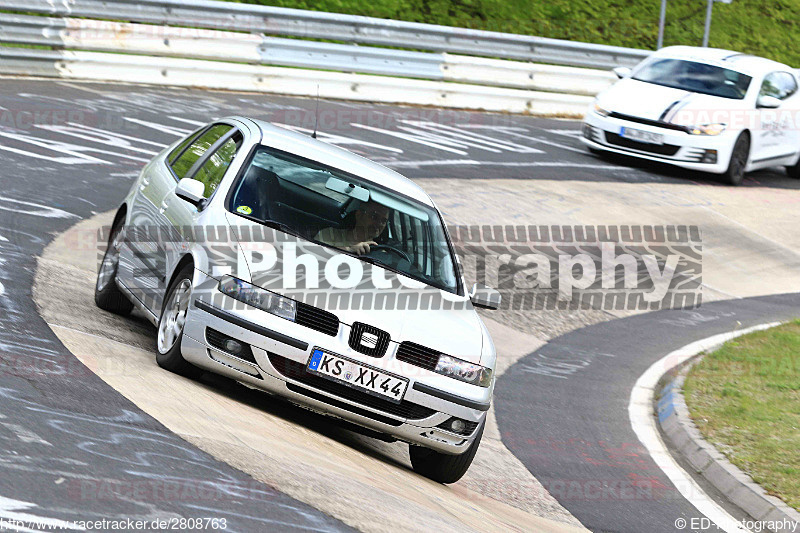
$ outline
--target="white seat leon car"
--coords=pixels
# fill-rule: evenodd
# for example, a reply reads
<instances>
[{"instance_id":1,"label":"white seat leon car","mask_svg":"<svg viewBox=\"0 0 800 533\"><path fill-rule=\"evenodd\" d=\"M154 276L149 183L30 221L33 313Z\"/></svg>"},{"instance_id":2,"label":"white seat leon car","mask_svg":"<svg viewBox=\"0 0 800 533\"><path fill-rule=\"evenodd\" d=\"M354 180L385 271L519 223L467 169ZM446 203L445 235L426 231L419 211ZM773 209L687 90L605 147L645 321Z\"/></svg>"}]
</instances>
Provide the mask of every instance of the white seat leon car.
<instances>
[{"instance_id":1,"label":"white seat leon car","mask_svg":"<svg viewBox=\"0 0 800 533\"><path fill-rule=\"evenodd\" d=\"M790 176L800 178L800 97L797 72L786 65L763 58L720 49L674 46L656 51L632 70L624 68L614 69L621 80L599 94L585 116L581 140L594 152L608 151L672 164L680 167L722 175L725 181L734 185L740 184L745 172L773 166L785 166Z\"/></svg>"},{"instance_id":2,"label":"white seat leon car","mask_svg":"<svg viewBox=\"0 0 800 533\"><path fill-rule=\"evenodd\" d=\"M100 308L125 315L136 305L157 327L156 360L161 367L188 376L203 368L409 444L414 471L443 483L455 482L467 471L478 447L493 393L496 355L491 337L473 307L498 308L501 294L476 283L468 293L442 216L428 195L410 180L378 164L312 138L256 120L234 116L211 123L164 150L144 168L116 214L99 270L95 298Z\"/></svg>"}]
</instances>

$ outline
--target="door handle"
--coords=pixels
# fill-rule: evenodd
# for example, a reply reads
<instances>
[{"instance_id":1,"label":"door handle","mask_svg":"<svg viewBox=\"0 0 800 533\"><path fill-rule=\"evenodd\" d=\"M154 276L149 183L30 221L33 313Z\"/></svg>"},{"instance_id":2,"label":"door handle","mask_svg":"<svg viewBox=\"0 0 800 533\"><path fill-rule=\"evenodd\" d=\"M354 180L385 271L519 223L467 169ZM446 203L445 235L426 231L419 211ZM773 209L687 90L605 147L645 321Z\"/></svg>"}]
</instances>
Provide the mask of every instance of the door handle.
<instances>
[{"instance_id":1,"label":"door handle","mask_svg":"<svg viewBox=\"0 0 800 533\"><path fill-rule=\"evenodd\" d=\"M164 200L161 205L160 210L159 209L160 214L164 214L165 211L168 207L168 202L165 200Z\"/></svg>"},{"instance_id":2,"label":"door handle","mask_svg":"<svg viewBox=\"0 0 800 533\"><path fill-rule=\"evenodd\" d=\"M142 191L144 191L147 187L149 184L149 180L142 180L139 190Z\"/></svg>"}]
</instances>

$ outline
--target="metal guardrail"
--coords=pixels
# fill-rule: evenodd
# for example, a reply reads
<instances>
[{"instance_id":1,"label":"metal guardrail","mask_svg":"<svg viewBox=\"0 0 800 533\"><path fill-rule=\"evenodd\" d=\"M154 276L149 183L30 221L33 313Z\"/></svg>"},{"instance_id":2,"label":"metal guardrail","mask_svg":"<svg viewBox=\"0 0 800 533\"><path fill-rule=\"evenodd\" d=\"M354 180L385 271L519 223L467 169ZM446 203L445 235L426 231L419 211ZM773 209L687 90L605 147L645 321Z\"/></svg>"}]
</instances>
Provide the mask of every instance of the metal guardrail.
<instances>
[{"instance_id":1,"label":"metal guardrail","mask_svg":"<svg viewBox=\"0 0 800 533\"><path fill-rule=\"evenodd\" d=\"M19 15L0 13L0 43L5 43L51 46L64 49L137 53L141 54L266 64L439 80L445 78L441 67L445 55L438 54L260 36L246 33L124 23L68 18L59 18Z\"/></svg>"},{"instance_id":2,"label":"metal guardrail","mask_svg":"<svg viewBox=\"0 0 800 533\"><path fill-rule=\"evenodd\" d=\"M615 78L611 72L455 55L417 52L270 37L244 33L82 19L0 14L0 43L43 45L61 49L108 52L123 52L143 55L226 61L395 76L567 93L593 95L609 85Z\"/></svg>"},{"instance_id":3,"label":"metal guardrail","mask_svg":"<svg viewBox=\"0 0 800 533\"><path fill-rule=\"evenodd\" d=\"M65 79L92 80L273 93L295 96L314 97L317 93L326 98L384 103L421 105L463 109L580 117L593 99L587 96L437 81L266 66L238 63L98 52L32 49L0 46L0 64L4 73L9 74L50 76Z\"/></svg>"},{"instance_id":4,"label":"metal guardrail","mask_svg":"<svg viewBox=\"0 0 800 533\"><path fill-rule=\"evenodd\" d=\"M535 63L531 61L605 67L636 63L650 52L523 36L335 14L202 0L0 0L0 9L58 15L62 17L0 13L0 44L45 46L52 50L0 46L0 73L253 91L313 97L318 86L320 96L353 100L569 116L581 116L594 95L616 80L610 71ZM274 34L438 51L423 52L278 37Z\"/></svg>"},{"instance_id":5,"label":"metal guardrail","mask_svg":"<svg viewBox=\"0 0 800 533\"><path fill-rule=\"evenodd\" d=\"M651 51L519 35L381 19L359 16L307 11L294 9L204 0L0 0L0 9L75 17L119 20L144 23L258 33L376 45L555 64L609 69L618 66L632 66L649 55Z\"/></svg>"}]
</instances>

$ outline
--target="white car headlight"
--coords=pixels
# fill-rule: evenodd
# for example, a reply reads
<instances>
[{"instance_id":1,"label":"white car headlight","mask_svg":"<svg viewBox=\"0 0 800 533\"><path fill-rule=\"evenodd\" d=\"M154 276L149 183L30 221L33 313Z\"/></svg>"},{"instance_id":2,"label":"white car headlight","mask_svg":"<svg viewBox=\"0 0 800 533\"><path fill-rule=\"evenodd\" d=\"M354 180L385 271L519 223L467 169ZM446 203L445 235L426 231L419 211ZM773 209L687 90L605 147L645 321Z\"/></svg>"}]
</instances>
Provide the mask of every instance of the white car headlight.
<instances>
[{"instance_id":1,"label":"white car headlight","mask_svg":"<svg viewBox=\"0 0 800 533\"><path fill-rule=\"evenodd\" d=\"M721 134L727 128L727 124L723 123L712 123L708 124L703 124L694 126L690 128L690 133L694 135L706 135L713 136Z\"/></svg>"},{"instance_id":2,"label":"white car headlight","mask_svg":"<svg viewBox=\"0 0 800 533\"><path fill-rule=\"evenodd\" d=\"M272 292L252 285L237 278L230 276L225 276L220 282L218 287L220 292L246 304L283 318L294 321L296 316L296 302Z\"/></svg>"},{"instance_id":3,"label":"white car headlight","mask_svg":"<svg viewBox=\"0 0 800 533\"><path fill-rule=\"evenodd\" d=\"M595 101L594 106L594 111L598 114L604 117L608 116L611 112L602 107Z\"/></svg>"},{"instance_id":4,"label":"white car headlight","mask_svg":"<svg viewBox=\"0 0 800 533\"><path fill-rule=\"evenodd\" d=\"M482 366L466 362L447 355L440 355L438 363L435 369L435 372L472 384L487 387L491 386L492 374L492 370Z\"/></svg>"}]
</instances>

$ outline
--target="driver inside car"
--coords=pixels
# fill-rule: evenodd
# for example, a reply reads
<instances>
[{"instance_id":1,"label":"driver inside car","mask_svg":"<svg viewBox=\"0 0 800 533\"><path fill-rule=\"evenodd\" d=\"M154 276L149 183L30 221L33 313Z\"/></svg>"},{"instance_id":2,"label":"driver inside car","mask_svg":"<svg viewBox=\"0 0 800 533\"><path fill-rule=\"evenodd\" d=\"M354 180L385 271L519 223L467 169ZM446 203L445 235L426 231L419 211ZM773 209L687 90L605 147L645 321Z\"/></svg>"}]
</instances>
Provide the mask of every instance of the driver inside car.
<instances>
[{"instance_id":1,"label":"driver inside car","mask_svg":"<svg viewBox=\"0 0 800 533\"><path fill-rule=\"evenodd\" d=\"M375 240L384 232L389 216L389 208L374 201L370 200L353 212L352 218L354 222L350 228L327 228L320 230L313 239L359 255L369 254L371 246L379 245Z\"/></svg>"}]
</instances>

